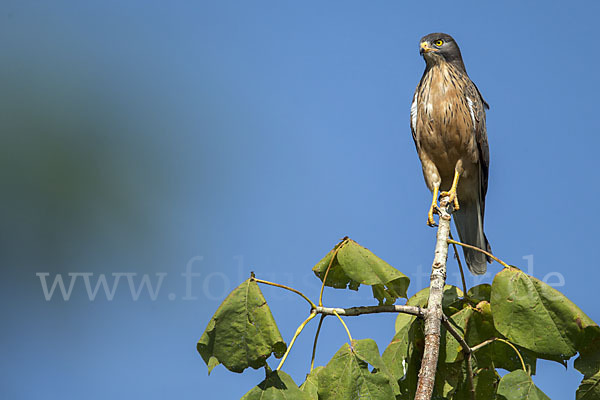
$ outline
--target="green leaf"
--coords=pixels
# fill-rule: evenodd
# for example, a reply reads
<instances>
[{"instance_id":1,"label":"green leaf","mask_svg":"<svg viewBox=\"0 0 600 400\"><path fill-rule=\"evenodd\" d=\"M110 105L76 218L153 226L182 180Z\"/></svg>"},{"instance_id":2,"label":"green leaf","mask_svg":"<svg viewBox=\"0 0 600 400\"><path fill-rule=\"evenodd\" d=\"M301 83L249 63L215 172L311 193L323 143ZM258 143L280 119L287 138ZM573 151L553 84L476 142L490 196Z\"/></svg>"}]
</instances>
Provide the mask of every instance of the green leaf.
<instances>
[{"instance_id":1,"label":"green leaf","mask_svg":"<svg viewBox=\"0 0 600 400\"><path fill-rule=\"evenodd\" d=\"M528 374L522 370L516 370L502 377L498 386L497 394L497 398L501 400L550 400L550 398L543 393L540 389L536 387Z\"/></svg>"},{"instance_id":2,"label":"green leaf","mask_svg":"<svg viewBox=\"0 0 600 400\"><path fill-rule=\"evenodd\" d=\"M491 297L491 305L496 329L513 342L538 353L556 356L567 359L576 354L581 341L583 328L596 324L574 304L557 290L533 277L529 276L515 268L506 268L497 274L493 281Z\"/></svg>"},{"instance_id":3,"label":"green leaf","mask_svg":"<svg viewBox=\"0 0 600 400\"><path fill-rule=\"evenodd\" d=\"M596 326L587 326L584 330L582 345L579 349L579 357L575 360L574 367L587 377L595 374L600 371L600 327Z\"/></svg>"},{"instance_id":4,"label":"green leaf","mask_svg":"<svg viewBox=\"0 0 600 400\"><path fill-rule=\"evenodd\" d=\"M495 369L490 367L481 369L474 375L475 399L494 399L495 397L496 391L500 378ZM468 379L465 370L465 375L460 387L453 396L451 400L472 400Z\"/></svg>"},{"instance_id":5,"label":"green leaf","mask_svg":"<svg viewBox=\"0 0 600 400\"><path fill-rule=\"evenodd\" d=\"M441 398L446 399L454 399L457 388L460 386L461 380L464 380L466 376L463 362L446 363L441 359L439 359L437 367L434 385L433 398L437 399Z\"/></svg>"},{"instance_id":6,"label":"green leaf","mask_svg":"<svg viewBox=\"0 0 600 400\"><path fill-rule=\"evenodd\" d=\"M486 301L481 301L474 310L473 315L469 318L466 333L466 341L472 347L477 345L491 338L504 338L495 328L490 303ZM495 341L478 350L475 354L477 358L482 366L492 366L512 371L523 368L516 352L506 343L499 341ZM536 373L536 363L537 359L534 352L515 345L521 354L527 367L531 371L531 375Z\"/></svg>"},{"instance_id":7,"label":"green leaf","mask_svg":"<svg viewBox=\"0 0 600 400\"><path fill-rule=\"evenodd\" d=\"M470 299L477 301L475 302L485 301L490 302L491 294L491 285L487 284L482 284L475 286L468 290L467 295Z\"/></svg>"},{"instance_id":8,"label":"green leaf","mask_svg":"<svg viewBox=\"0 0 600 400\"><path fill-rule=\"evenodd\" d=\"M358 290L360 283L354 281L347 275L337 259L337 253L341 247L349 242L349 239L346 237L339 243L322 259L313 267L313 271L322 282L325 277L326 272L327 274L325 285L326 286L342 289L348 288L352 290Z\"/></svg>"},{"instance_id":9,"label":"green leaf","mask_svg":"<svg viewBox=\"0 0 600 400\"><path fill-rule=\"evenodd\" d=\"M282 371L273 371L266 374L268 375L266 379L243 396L241 400L312 400L312 398L306 393L300 390L291 377Z\"/></svg>"},{"instance_id":10,"label":"green leaf","mask_svg":"<svg viewBox=\"0 0 600 400\"><path fill-rule=\"evenodd\" d=\"M401 313L401 317L397 319L396 324L397 331L391 342L385 350L382 356L383 360L396 381L398 381L402 397L400 398L413 398L417 386L418 374L424 346L423 321L413 316Z\"/></svg>"},{"instance_id":11,"label":"green leaf","mask_svg":"<svg viewBox=\"0 0 600 400\"><path fill-rule=\"evenodd\" d=\"M348 288L356 291L361 284L372 286L373 295L380 303L393 304L398 297L407 297L406 291L410 282L409 278L376 256L372 252L350 239L345 238L320 261L313 268L314 272L322 281L331 262L325 285L336 288Z\"/></svg>"},{"instance_id":12,"label":"green leaf","mask_svg":"<svg viewBox=\"0 0 600 400\"><path fill-rule=\"evenodd\" d=\"M397 331L391 342L384 351L382 357L396 380L400 380L405 376L408 365L407 361L409 357L409 348L414 337L414 333L413 324L416 319L415 316L404 314L399 314L403 317L397 319L396 326Z\"/></svg>"},{"instance_id":13,"label":"green leaf","mask_svg":"<svg viewBox=\"0 0 600 400\"><path fill-rule=\"evenodd\" d=\"M318 400L318 375L324 367L320 366L314 369L306 378L305 382L300 386L300 389L307 394L311 400Z\"/></svg>"},{"instance_id":14,"label":"green leaf","mask_svg":"<svg viewBox=\"0 0 600 400\"><path fill-rule=\"evenodd\" d=\"M361 399L394 400L398 392L394 387L395 380L386 372L382 362L375 342L371 339L353 340L351 348L347 343L342 346L325 367L318 375L318 391L319 399L325 400L330 399ZM374 372L369 371L369 364L376 368Z\"/></svg>"},{"instance_id":15,"label":"green leaf","mask_svg":"<svg viewBox=\"0 0 600 400\"><path fill-rule=\"evenodd\" d=\"M444 328L445 346L445 363L452 363L461 360L463 356L462 348L458 341ZM464 339L467 328L467 324L474 311L471 307L467 306L467 307L449 317L449 322Z\"/></svg>"},{"instance_id":16,"label":"green leaf","mask_svg":"<svg viewBox=\"0 0 600 400\"><path fill-rule=\"evenodd\" d=\"M256 369L264 366L268 357L273 353L278 358L282 357L286 350L286 346L276 325L270 310L256 282L248 279L231 292L219 307L206 328L197 345L197 349L207 365L210 373L213 368L220 363L232 372L241 372L248 367Z\"/></svg>"},{"instance_id":17,"label":"green leaf","mask_svg":"<svg viewBox=\"0 0 600 400\"><path fill-rule=\"evenodd\" d=\"M576 392L576 400L595 400L600 399L600 371L594 375L584 378L582 382Z\"/></svg>"},{"instance_id":18,"label":"green leaf","mask_svg":"<svg viewBox=\"0 0 600 400\"><path fill-rule=\"evenodd\" d=\"M475 390L476 395L475 398L478 399L493 399L496 393L497 388L500 380L500 377L494 368L486 368L477 372L474 378ZM465 400L467 399L465 396Z\"/></svg>"},{"instance_id":19,"label":"green leaf","mask_svg":"<svg viewBox=\"0 0 600 400\"><path fill-rule=\"evenodd\" d=\"M434 393L432 398L437 399L468 400L472 400L467 367L465 361L458 361L460 362L450 363L439 362L435 380ZM477 363L477 359L473 356L473 376L476 399L494 399L496 391L500 378L496 371L493 367L480 368Z\"/></svg>"},{"instance_id":20,"label":"green leaf","mask_svg":"<svg viewBox=\"0 0 600 400\"><path fill-rule=\"evenodd\" d=\"M474 310L475 312L471 319L469 320L467 338L466 336L467 342L471 345L476 345L485 341L491 338L500 336L494 326L494 322L491 310L490 302L484 301L479 302Z\"/></svg>"},{"instance_id":21,"label":"green leaf","mask_svg":"<svg viewBox=\"0 0 600 400\"><path fill-rule=\"evenodd\" d=\"M353 341L353 346L357 357L374 367L373 373L380 373L389 378L390 384L395 395L400 393L396 379L380 355L376 342L371 339L364 339L359 341Z\"/></svg>"},{"instance_id":22,"label":"green leaf","mask_svg":"<svg viewBox=\"0 0 600 400\"><path fill-rule=\"evenodd\" d=\"M574 365L577 370L584 374L584 378L576 393L576 400L585 400L600 399L600 328L597 326L587 326L584 330L582 345L579 351L579 356L575 361Z\"/></svg>"}]
</instances>

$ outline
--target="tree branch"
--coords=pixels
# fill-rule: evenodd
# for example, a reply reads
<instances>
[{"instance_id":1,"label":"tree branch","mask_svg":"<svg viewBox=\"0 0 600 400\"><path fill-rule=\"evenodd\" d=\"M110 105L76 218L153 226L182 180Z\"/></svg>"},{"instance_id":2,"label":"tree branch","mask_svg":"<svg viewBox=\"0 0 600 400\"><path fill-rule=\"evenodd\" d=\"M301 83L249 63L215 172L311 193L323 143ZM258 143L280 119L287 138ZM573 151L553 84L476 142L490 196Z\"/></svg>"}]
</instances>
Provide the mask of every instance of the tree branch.
<instances>
[{"instance_id":1,"label":"tree branch","mask_svg":"<svg viewBox=\"0 0 600 400\"><path fill-rule=\"evenodd\" d=\"M354 316L377 313L404 313L416 316L422 318L426 315L426 310L420 307L403 305L382 305L380 306L363 306L347 308L334 308L317 306L315 309L316 313L327 315Z\"/></svg>"},{"instance_id":2,"label":"tree branch","mask_svg":"<svg viewBox=\"0 0 600 400\"><path fill-rule=\"evenodd\" d=\"M485 346L495 341L497 339L495 338L491 338L487 340L477 345L476 345L471 348L471 352L475 352Z\"/></svg>"},{"instance_id":3,"label":"tree branch","mask_svg":"<svg viewBox=\"0 0 600 400\"><path fill-rule=\"evenodd\" d=\"M472 350L468 345L464 339L460 334L451 324L449 318L445 315L443 313L442 318L442 322L447 331L456 339L461 346L462 349L465 354L465 355L472 352Z\"/></svg>"},{"instance_id":4,"label":"tree branch","mask_svg":"<svg viewBox=\"0 0 600 400\"><path fill-rule=\"evenodd\" d=\"M425 336L424 354L421 363L416 394L414 400L430 400L433 392L436 371L439 354L441 322L443 317L442 304L443 290L446 278L446 264L447 260L451 217L448 210L448 202L449 198L446 195L440 202L440 207L438 211L439 219L435 252L430 281L430 290L427 310L425 316L425 326L424 330Z\"/></svg>"},{"instance_id":5,"label":"tree branch","mask_svg":"<svg viewBox=\"0 0 600 400\"><path fill-rule=\"evenodd\" d=\"M472 352L469 351L469 352L465 354L465 356L467 367L469 386L469 388L470 396L472 400L476 400L476 394L474 381L474 377L472 365Z\"/></svg>"}]
</instances>

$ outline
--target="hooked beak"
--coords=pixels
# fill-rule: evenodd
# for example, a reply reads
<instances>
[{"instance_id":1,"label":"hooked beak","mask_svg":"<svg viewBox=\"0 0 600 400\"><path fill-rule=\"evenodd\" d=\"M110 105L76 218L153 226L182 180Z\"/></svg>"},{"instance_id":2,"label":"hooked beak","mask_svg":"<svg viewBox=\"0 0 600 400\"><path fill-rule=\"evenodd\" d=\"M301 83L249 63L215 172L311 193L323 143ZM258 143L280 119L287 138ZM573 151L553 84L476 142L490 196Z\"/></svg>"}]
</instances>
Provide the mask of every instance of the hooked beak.
<instances>
[{"instance_id":1,"label":"hooked beak","mask_svg":"<svg viewBox=\"0 0 600 400\"><path fill-rule=\"evenodd\" d=\"M439 50L429 46L429 43L425 42L421 42L420 45L420 50L419 52L422 56L424 53L435 52Z\"/></svg>"}]
</instances>

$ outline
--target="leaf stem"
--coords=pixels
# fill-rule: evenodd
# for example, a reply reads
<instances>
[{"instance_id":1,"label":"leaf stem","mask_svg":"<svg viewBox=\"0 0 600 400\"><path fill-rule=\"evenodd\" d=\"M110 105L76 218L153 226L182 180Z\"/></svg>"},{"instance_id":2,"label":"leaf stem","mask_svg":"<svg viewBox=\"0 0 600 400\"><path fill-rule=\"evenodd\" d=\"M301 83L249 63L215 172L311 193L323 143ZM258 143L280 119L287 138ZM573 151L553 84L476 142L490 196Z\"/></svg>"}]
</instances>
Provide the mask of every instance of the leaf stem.
<instances>
[{"instance_id":1,"label":"leaf stem","mask_svg":"<svg viewBox=\"0 0 600 400\"><path fill-rule=\"evenodd\" d=\"M347 326L343 320L338 313L334 310L333 311L334 315L336 315L344 327L348 336L350 341L350 345L352 346L352 342L353 340L349 330Z\"/></svg>"},{"instance_id":2,"label":"leaf stem","mask_svg":"<svg viewBox=\"0 0 600 400\"><path fill-rule=\"evenodd\" d=\"M317 329L313 345L311 360L310 372L312 372L314 368L314 363L316 351L316 348L319 335L323 321L326 316L326 314L321 314L320 320Z\"/></svg>"},{"instance_id":3,"label":"leaf stem","mask_svg":"<svg viewBox=\"0 0 600 400\"><path fill-rule=\"evenodd\" d=\"M510 269L511 267L503 261L496 257L492 254L475 246L470 245L456 241L452 239L447 239L448 243L459 245L463 247L464 247L478 251L488 256L505 267Z\"/></svg>"},{"instance_id":4,"label":"leaf stem","mask_svg":"<svg viewBox=\"0 0 600 400\"><path fill-rule=\"evenodd\" d=\"M311 306L311 309L315 309L316 305L305 295L301 292L293 288L280 284L252 277L251 279L259 283L260 283L277 287L285 289L293 292L299 295L305 299Z\"/></svg>"},{"instance_id":5,"label":"leaf stem","mask_svg":"<svg viewBox=\"0 0 600 400\"><path fill-rule=\"evenodd\" d=\"M522 366L523 372L524 370L527 374L527 370L523 359L519 351L513 344L506 340L501 338L496 338L496 340L503 342L509 345L517 354L520 360Z\"/></svg>"},{"instance_id":6,"label":"leaf stem","mask_svg":"<svg viewBox=\"0 0 600 400\"><path fill-rule=\"evenodd\" d=\"M308 318L304 321L302 323L297 329L285 353L276 370L279 371L286 359L296 339L302 331L308 322L312 319L317 315L316 312L311 312L311 313Z\"/></svg>"}]
</instances>

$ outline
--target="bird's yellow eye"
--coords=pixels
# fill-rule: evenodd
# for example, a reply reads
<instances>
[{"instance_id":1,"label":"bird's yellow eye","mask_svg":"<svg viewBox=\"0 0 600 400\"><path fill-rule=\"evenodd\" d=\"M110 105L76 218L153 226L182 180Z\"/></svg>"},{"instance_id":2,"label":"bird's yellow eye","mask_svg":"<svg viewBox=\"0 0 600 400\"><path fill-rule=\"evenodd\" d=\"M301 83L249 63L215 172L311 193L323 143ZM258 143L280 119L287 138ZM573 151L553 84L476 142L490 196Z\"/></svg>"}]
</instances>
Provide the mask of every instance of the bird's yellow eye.
<instances>
[{"instance_id":1,"label":"bird's yellow eye","mask_svg":"<svg viewBox=\"0 0 600 400\"><path fill-rule=\"evenodd\" d=\"M439 47L440 46L442 46L444 42L442 41L444 40L438 40L434 42L435 45Z\"/></svg>"}]
</instances>

